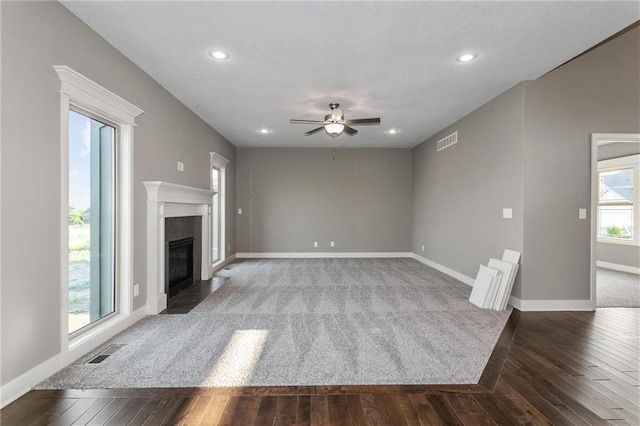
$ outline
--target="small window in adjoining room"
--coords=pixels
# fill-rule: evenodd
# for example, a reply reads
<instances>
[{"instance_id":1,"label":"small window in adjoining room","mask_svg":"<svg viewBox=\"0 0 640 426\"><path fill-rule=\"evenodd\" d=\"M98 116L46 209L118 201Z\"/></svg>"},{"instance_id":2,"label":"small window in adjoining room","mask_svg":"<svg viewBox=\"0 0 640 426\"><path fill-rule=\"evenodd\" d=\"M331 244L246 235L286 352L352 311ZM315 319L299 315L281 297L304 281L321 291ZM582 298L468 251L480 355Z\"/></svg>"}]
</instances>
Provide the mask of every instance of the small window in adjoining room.
<instances>
[{"instance_id":1,"label":"small window in adjoining room","mask_svg":"<svg viewBox=\"0 0 640 426\"><path fill-rule=\"evenodd\" d=\"M609 160L599 161L598 166L597 222L597 236L599 241L604 242L639 245L638 231L639 223L639 212L637 206L638 174L637 155Z\"/></svg>"}]
</instances>

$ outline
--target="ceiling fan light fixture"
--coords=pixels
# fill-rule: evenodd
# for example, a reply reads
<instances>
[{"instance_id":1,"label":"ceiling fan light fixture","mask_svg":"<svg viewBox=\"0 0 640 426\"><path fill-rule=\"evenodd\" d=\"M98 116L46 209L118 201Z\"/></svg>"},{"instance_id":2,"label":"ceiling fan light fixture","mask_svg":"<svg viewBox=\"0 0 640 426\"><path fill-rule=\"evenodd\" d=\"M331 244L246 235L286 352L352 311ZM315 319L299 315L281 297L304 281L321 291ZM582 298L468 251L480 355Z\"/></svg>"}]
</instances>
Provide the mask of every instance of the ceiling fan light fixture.
<instances>
[{"instance_id":1,"label":"ceiling fan light fixture","mask_svg":"<svg viewBox=\"0 0 640 426\"><path fill-rule=\"evenodd\" d=\"M213 50L210 52L210 56L215 59L218 60L225 60L229 59L230 55L226 52L221 50Z\"/></svg>"},{"instance_id":2,"label":"ceiling fan light fixture","mask_svg":"<svg viewBox=\"0 0 640 426\"><path fill-rule=\"evenodd\" d=\"M456 61L461 62L469 62L477 58L477 54L468 53L460 55L456 59Z\"/></svg>"},{"instance_id":3,"label":"ceiling fan light fixture","mask_svg":"<svg viewBox=\"0 0 640 426\"><path fill-rule=\"evenodd\" d=\"M387 134L393 135L399 133L399 130L394 128L391 128L386 131Z\"/></svg>"},{"instance_id":4,"label":"ceiling fan light fixture","mask_svg":"<svg viewBox=\"0 0 640 426\"><path fill-rule=\"evenodd\" d=\"M343 132L344 128L344 124L336 123L330 123L323 126L325 127L325 131L328 133L332 136L337 136Z\"/></svg>"},{"instance_id":5,"label":"ceiling fan light fixture","mask_svg":"<svg viewBox=\"0 0 640 426\"><path fill-rule=\"evenodd\" d=\"M261 128L257 131L262 134L267 134L271 133L271 130L267 128Z\"/></svg>"}]
</instances>

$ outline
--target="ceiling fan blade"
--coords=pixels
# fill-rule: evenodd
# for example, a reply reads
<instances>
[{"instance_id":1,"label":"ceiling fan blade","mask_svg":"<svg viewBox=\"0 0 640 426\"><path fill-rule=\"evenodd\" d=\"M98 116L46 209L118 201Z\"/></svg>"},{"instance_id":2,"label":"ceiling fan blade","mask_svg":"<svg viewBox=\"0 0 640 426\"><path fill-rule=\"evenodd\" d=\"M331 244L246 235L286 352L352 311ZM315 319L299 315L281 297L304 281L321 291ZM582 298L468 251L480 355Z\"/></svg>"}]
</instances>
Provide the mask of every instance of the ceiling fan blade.
<instances>
[{"instance_id":1,"label":"ceiling fan blade","mask_svg":"<svg viewBox=\"0 0 640 426\"><path fill-rule=\"evenodd\" d=\"M351 125L359 125L376 124L380 124L381 121L380 118L366 118L362 119L359 119L347 120L346 124Z\"/></svg>"},{"instance_id":2,"label":"ceiling fan blade","mask_svg":"<svg viewBox=\"0 0 640 426\"><path fill-rule=\"evenodd\" d=\"M306 136L308 136L316 133L320 131L324 130L324 126L322 126L312 130L305 133L303 134Z\"/></svg>"},{"instance_id":3,"label":"ceiling fan blade","mask_svg":"<svg viewBox=\"0 0 640 426\"><path fill-rule=\"evenodd\" d=\"M323 121L313 120L294 119L290 119L290 123L295 124L321 124L325 123Z\"/></svg>"},{"instance_id":4,"label":"ceiling fan blade","mask_svg":"<svg viewBox=\"0 0 640 426\"><path fill-rule=\"evenodd\" d=\"M357 130L352 128L347 125L345 125L344 128L344 132L348 134L350 136L352 136L358 133L358 131Z\"/></svg>"}]
</instances>

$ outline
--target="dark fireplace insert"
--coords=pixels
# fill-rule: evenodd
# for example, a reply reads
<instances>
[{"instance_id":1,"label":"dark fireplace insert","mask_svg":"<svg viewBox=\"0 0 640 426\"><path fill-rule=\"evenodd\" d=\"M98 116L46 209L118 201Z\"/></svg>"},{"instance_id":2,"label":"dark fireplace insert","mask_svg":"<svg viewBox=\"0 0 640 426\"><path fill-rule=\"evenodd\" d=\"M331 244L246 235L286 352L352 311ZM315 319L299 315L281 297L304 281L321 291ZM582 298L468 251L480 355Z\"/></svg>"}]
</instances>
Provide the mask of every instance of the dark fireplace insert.
<instances>
[{"instance_id":1,"label":"dark fireplace insert","mask_svg":"<svg viewBox=\"0 0 640 426\"><path fill-rule=\"evenodd\" d=\"M189 286L194 283L194 237L190 237L168 242L167 280L168 286L167 293L169 298L175 295Z\"/></svg>"}]
</instances>

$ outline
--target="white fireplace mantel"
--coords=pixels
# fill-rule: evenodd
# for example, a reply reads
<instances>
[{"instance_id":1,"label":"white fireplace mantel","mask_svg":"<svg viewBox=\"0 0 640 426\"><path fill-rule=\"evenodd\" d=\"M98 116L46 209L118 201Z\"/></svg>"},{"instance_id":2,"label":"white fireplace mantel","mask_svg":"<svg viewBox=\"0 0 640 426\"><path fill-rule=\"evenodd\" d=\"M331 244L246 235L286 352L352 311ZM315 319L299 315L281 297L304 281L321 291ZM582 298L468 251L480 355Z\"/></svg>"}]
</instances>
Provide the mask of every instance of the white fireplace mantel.
<instances>
[{"instance_id":1,"label":"white fireplace mantel","mask_svg":"<svg viewBox=\"0 0 640 426\"><path fill-rule=\"evenodd\" d=\"M200 216L202 220L202 236L201 275L202 279L209 279L212 273L211 269L210 230L211 207L214 195L213 191L158 181L143 181L147 191L147 309L149 314L156 314L167 308L167 295L165 289L165 221L166 217Z\"/></svg>"}]
</instances>

